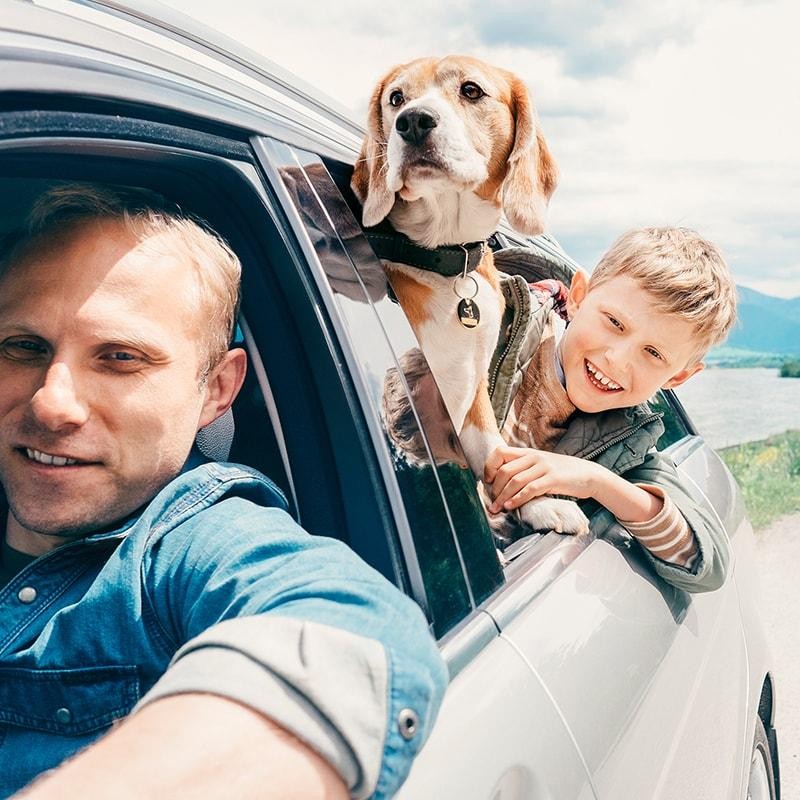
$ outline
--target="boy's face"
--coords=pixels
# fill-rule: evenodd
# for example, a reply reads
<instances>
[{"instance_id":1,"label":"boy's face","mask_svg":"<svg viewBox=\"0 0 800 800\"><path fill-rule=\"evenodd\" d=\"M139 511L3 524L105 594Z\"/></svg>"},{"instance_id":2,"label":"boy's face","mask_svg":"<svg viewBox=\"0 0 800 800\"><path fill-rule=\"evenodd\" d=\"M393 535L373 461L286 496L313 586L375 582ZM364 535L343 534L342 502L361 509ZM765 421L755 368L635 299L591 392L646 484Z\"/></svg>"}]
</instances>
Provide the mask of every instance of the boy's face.
<instances>
[{"instance_id":1,"label":"boy's face","mask_svg":"<svg viewBox=\"0 0 800 800\"><path fill-rule=\"evenodd\" d=\"M703 367L702 363L689 363L698 346L693 326L686 321L657 309L652 296L634 279L623 276L615 277L589 290L587 275L579 271L572 281L567 307L570 322L562 339L560 349L566 381L566 391L572 403L581 411L591 413L637 405L649 399L658 389L678 386Z\"/></svg>"}]
</instances>

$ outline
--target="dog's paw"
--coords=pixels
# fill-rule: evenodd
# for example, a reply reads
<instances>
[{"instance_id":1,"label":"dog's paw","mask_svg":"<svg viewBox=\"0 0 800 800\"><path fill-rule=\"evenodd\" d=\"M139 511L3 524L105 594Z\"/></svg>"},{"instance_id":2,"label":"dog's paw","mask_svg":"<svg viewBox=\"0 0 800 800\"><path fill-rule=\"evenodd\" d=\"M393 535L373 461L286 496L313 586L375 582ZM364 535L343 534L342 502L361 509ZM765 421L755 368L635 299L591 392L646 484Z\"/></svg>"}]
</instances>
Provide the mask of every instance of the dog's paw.
<instances>
[{"instance_id":1,"label":"dog's paw","mask_svg":"<svg viewBox=\"0 0 800 800\"><path fill-rule=\"evenodd\" d=\"M565 534L582 535L589 533L589 521L576 503L572 501L547 497L540 497L525 503L519 510L521 520L534 530L550 530Z\"/></svg>"}]
</instances>

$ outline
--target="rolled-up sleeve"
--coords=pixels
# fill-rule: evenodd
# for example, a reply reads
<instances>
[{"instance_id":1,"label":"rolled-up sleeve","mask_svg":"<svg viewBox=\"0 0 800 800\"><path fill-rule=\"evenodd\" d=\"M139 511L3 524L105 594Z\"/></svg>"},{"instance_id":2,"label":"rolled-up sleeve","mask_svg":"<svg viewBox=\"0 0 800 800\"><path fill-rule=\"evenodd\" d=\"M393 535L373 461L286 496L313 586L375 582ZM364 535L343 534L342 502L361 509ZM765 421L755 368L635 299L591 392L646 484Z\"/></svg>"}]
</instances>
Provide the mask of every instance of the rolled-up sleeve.
<instances>
[{"instance_id":1,"label":"rolled-up sleeve","mask_svg":"<svg viewBox=\"0 0 800 800\"><path fill-rule=\"evenodd\" d=\"M404 781L414 758L430 732L447 683L447 672L420 608L340 542L307 534L282 511L242 506L235 525L229 525L221 545L204 531L195 529L183 550L176 536L167 536L147 569L153 608L161 621L162 635L175 640L178 646L167 671L142 699L139 707L169 695L199 692L227 697L264 714L314 749L338 771L354 798L390 798ZM253 527L266 530L254 536Z\"/></svg>"}]
</instances>

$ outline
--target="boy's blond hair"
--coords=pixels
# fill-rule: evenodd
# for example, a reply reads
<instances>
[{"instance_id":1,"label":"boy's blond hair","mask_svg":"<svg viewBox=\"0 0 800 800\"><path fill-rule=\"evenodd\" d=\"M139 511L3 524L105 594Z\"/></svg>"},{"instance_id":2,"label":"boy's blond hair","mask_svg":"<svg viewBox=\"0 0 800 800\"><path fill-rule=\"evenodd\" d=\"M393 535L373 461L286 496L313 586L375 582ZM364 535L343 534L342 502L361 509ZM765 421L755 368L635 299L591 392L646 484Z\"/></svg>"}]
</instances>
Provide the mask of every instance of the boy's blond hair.
<instances>
[{"instance_id":1,"label":"boy's blond hair","mask_svg":"<svg viewBox=\"0 0 800 800\"><path fill-rule=\"evenodd\" d=\"M655 300L659 310L675 315L691 324L696 332L697 345L694 361L700 361L709 348L725 339L736 320L736 287L722 254L716 246L691 229L671 227L631 229L618 238L603 256L589 278L589 290L613 278L623 276L636 280Z\"/></svg>"}]
</instances>

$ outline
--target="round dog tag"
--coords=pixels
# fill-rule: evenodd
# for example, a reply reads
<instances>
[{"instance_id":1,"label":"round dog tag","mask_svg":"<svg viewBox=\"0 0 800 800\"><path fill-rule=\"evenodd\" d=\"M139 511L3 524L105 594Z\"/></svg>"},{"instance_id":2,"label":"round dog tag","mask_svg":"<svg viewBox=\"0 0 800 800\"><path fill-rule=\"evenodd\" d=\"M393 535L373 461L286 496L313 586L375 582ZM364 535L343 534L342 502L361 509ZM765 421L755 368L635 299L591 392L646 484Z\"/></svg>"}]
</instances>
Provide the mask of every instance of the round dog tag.
<instances>
[{"instance_id":1,"label":"round dog tag","mask_svg":"<svg viewBox=\"0 0 800 800\"><path fill-rule=\"evenodd\" d=\"M459 320L462 325L467 328L474 328L479 324L480 318L480 313L477 305L472 299L466 298L462 298L458 304L457 311Z\"/></svg>"}]
</instances>

